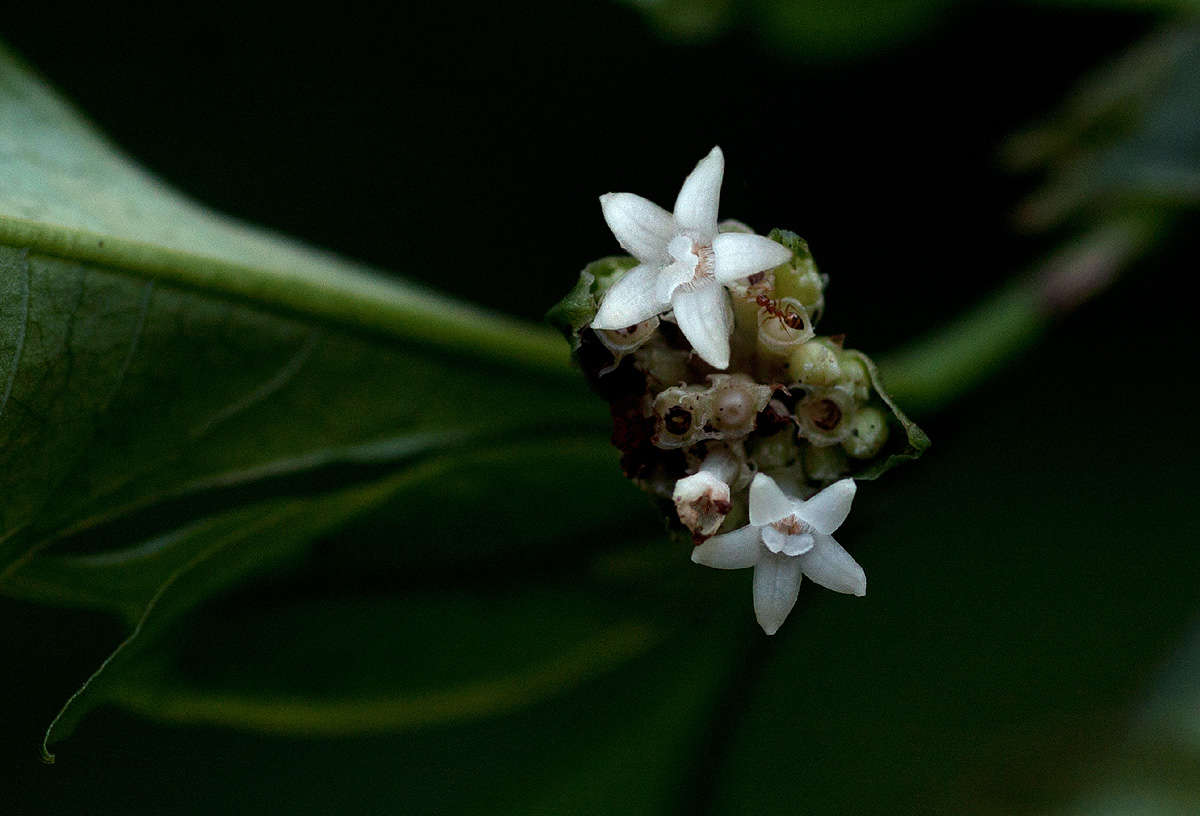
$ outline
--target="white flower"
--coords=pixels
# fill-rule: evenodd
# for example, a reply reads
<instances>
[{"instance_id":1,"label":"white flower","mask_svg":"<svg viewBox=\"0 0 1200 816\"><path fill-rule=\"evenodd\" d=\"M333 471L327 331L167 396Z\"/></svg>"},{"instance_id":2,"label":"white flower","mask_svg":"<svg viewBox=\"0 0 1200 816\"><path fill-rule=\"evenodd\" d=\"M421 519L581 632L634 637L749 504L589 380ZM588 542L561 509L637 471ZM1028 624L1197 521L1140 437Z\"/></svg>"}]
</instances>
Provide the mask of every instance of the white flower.
<instances>
[{"instance_id":1,"label":"white flower","mask_svg":"<svg viewBox=\"0 0 1200 816\"><path fill-rule=\"evenodd\" d=\"M865 594L866 580L862 568L831 535L847 518L856 488L853 478L843 479L827 487L806 501L789 498L770 477L759 472L751 485L749 495L750 524L735 531L711 538L693 550L692 561L722 570L754 567L753 590L756 617L766 634L773 635L788 616L797 598L802 575L834 591L861 596Z\"/></svg>"},{"instance_id":2,"label":"white flower","mask_svg":"<svg viewBox=\"0 0 1200 816\"><path fill-rule=\"evenodd\" d=\"M732 232L718 234L717 213L725 160L719 147L714 147L685 180L676 200L673 215L645 198L629 193L609 193L600 197L605 219L621 246L639 260L607 293L591 326L595 329L621 329L673 309L677 324L699 356L712 366L724 369L729 363L729 337L734 323L723 285L790 261L791 251L763 236Z\"/></svg>"}]
</instances>

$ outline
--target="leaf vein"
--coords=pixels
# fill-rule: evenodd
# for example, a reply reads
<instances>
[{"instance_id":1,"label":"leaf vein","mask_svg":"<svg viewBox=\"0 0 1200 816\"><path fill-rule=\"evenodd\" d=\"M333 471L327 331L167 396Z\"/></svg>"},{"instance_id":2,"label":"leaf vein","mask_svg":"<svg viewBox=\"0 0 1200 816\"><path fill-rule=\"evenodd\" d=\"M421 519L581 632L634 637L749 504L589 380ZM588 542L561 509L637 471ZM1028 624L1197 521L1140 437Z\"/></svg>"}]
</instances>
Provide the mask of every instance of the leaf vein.
<instances>
[{"instance_id":1,"label":"leaf vein","mask_svg":"<svg viewBox=\"0 0 1200 816\"><path fill-rule=\"evenodd\" d=\"M29 323L30 309L30 298L32 286L30 268L27 261L27 249L21 253L21 263L24 268L24 290L22 302L23 317L17 332L14 352L11 366L0 401L0 418L3 418L15 381L16 375L21 363Z\"/></svg>"},{"instance_id":2,"label":"leaf vein","mask_svg":"<svg viewBox=\"0 0 1200 816\"><path fill-rule=\"evenodd\" d=\"M75 703L105 671L110 664L116 659L136 640L143 630L147 621L162 598L180 578L191 570L234 542L223 537L210 546L203 549L169 575L150 598L136 624L128 636L104 659L100 665L68 699L46 729L41 748L43 761L52 765L56 757L49 749L49 742L59 722ZM263 517L243 531L242 540L260 529L267 527L286 514L285 510Z\"/></svg>"},{"instance_id":3,"label":"leaf vein","mask_svg":"<svg viewBox=\"0 0 1200 816\"><path fill-rule=\"evenodd\" d=\"M145 328L148 313L155 284L155 280L149 280L143 287L139 305L139 313L130 344L117 375L113 388L105 405L106 411L119 392L124 383L128 371L138 351Z\"/></svg>"},{"instance_id":4,"label":"leaf vein","mask_svg":"<svg viewBox=\"0 0 1200 816\"><path fill-rule=\"evenodd\" d=\"M198 438L207 434L213 427L266 400L286 386L298 374L324 335L320 330L313 330L298 351L271 377L249 393L219 411L204 422L193 428L190 433L191 438Z\"/></svg>"}]
</instances>

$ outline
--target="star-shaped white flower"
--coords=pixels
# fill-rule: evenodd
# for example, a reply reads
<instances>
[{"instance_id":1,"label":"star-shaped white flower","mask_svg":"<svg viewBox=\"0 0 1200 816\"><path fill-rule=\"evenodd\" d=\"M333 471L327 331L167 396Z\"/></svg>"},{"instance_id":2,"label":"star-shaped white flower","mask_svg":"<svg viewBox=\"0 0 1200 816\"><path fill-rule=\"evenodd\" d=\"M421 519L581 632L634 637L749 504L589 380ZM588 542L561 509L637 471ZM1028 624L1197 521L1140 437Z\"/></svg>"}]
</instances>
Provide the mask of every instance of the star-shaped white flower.
<instances>
[{"instance_id":1,"label":"star-shaped white flower","mask_svg":"<svg viewBox=\"0 0 1200 816\"><path fill-rule=\"evenodd\" d=\"M865 595L866 581L863 569L830 535L842 524L849 513L856 487L853 479L843 479L827 487L806 501L788 497L770 477L759 472L751 485L749 495L750 524L732 532L710 538L693 550L692 561L722 570L754 567L753 592L756 617L766 634L773 635L780 627L795 604L803 574L828 589L858 596Z\"/></svg>"},{"instance_id":2,"label":"star-shaped white flower","mask_svg":"<svg viewBox=\"0 0 1200 816\"><path fill-rule=\"evenodd\" d=\"M645 198L629 193L609 193L600 197L605 219L621 246L639 260L607 293L591 326L595 329L621 329L673 309L676 323L699 356L711 365L722 369L728 366L732 316L723 285L790 261L791 251L764 236L734 232L718 234L717 214L725 161L719 147L714 147L685 180L676 200L673 215Z\"/></svg>"}]
</instances>

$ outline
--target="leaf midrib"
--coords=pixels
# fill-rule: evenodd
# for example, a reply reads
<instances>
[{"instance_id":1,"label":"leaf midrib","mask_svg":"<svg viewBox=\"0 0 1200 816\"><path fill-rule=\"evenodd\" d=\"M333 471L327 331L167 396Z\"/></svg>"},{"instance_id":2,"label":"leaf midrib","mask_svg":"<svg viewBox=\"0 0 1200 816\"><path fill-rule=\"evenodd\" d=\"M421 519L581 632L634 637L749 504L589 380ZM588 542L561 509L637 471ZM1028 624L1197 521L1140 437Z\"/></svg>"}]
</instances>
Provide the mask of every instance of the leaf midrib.
<instances>
[{"instance_id":1,"label":"leaf midrib","mask_svg":"<svg viewBox=\"0 0 1200 816\"><path fill-rule=\"evenodd\" d=\"M557 375L573 375L561 339L552 330L466 304L390 278L334 263L287 270L239 263L117 237L0 215L0 243L37 254L93 265L115 273L136 276L259 306L271 311L318 320L323 323L378 333L397 339L424 343L462 354Z\"/></svg>"}]
</instances>

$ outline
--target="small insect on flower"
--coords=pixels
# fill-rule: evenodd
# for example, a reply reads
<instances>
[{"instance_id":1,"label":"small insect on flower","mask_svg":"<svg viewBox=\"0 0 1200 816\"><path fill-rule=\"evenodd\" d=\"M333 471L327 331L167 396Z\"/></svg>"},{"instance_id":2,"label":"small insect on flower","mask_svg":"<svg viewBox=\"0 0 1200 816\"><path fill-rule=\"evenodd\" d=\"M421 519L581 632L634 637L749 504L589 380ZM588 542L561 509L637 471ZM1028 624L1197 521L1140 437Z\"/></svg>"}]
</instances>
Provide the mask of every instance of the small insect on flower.
<instances>
[{"instance_id":1,"label":"small insect on flower","mask_svg":"<svg viewBox=\"0 0 1200 816\"><path fill-rule=\"evenodd\" d=\"M769 315L778 319L785 329L798 330L804 328L804 319L793 304L780 305L780 301L771 298L763 293L756 297L756 304Z\"/></svg>"}]
</instances>

